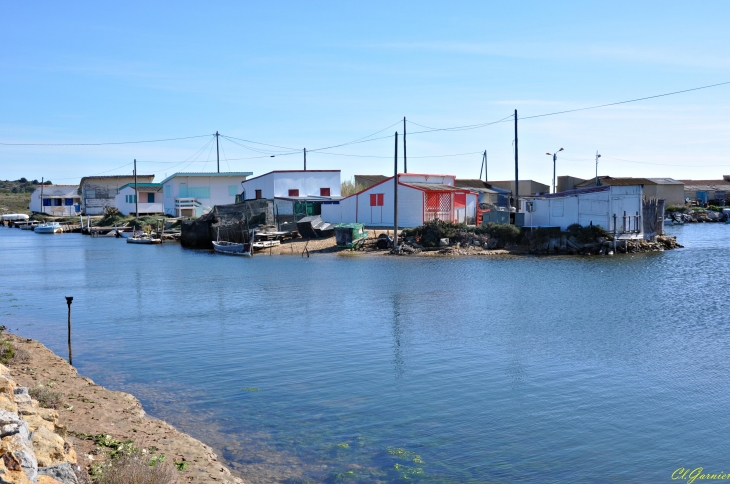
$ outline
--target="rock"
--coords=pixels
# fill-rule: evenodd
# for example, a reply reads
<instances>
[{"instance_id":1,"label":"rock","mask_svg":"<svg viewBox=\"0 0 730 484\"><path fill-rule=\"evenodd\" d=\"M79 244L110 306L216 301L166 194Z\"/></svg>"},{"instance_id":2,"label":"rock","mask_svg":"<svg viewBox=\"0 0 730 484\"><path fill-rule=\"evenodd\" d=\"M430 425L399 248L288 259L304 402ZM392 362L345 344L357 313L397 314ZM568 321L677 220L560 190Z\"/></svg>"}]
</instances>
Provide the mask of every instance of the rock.
<instances>
[{"instance_id":1,"label":"rock","mask_svg":"<svg viewBox=\"0 0 730 484\"><path fill-rule=\"evenodd\" d=\"M474 246L478 247L482 246L481 245L480 241L476 240L473 243Z\"/></svg>"},{"instance_id":2,"label":"rock","mask_svg":"<svg viewBox=\"0 0 730 484\"><path fill-rule=\"evenodd\" d=\"M448 238L443 238L439 240L439 246L442 247L447 247L450 245L449 240Z\"/></svg>"},{"instance_id":3,"label":"rock","mask_svg":"<svg viewBox=\"0 0 730 484\"><path fill-rule=\"evenodd\" d=\"M0 483L6 483L36 482L37 476L37 463L30 437L27 423L14 414L0 410L0 425L2 437L0 444ZM22 479L18 471L24 475L26 480Z\"/></svg>"},{"instance_id":4,"label":"rock","mask_svg":"<svg viewBox=\"0 0 730 484\"><path fill-rule=\"evenodd\" d=\"M62 482L55 479L49 476L41 475L40 475L38 479L38 484L63 484Z\"/></svg>"},{"instance_id":5,"label":"rock","mask_svg":"<svg viewBox=\"0 0 730 484\"><path fill-rule=\"evenodd\" d=\"M491 250L492 249L496 249L498 246L499 241L495 238L490 238L487 243L487 248Z\"/></svg>"},{"instance_id":6,"label":"rock","mask_svg":"<svg viewBox=\"0 0 730 484\"><path fill-rule=\"evenodd\" d=\"M60 464L39 468L38 472L40 476L47 476L54 479L54 480L63 484L78 484L78 481L74 472L71 464L66 462ZM39 484L43 482L39 479Z\"/></svg>"},{"instance_id":7,"label":"rock","mask_svg":"<svg viewBox=\"0 0 730 484\"><path fill-rule=\"evenodd\" d=\"M44 426L40 426L33 434L32 439L33 448L35 449L36 458L39 466L46 467L66 462L76 463L76 453L64 440L61 436Z\"/></svg>"}]
</instances>

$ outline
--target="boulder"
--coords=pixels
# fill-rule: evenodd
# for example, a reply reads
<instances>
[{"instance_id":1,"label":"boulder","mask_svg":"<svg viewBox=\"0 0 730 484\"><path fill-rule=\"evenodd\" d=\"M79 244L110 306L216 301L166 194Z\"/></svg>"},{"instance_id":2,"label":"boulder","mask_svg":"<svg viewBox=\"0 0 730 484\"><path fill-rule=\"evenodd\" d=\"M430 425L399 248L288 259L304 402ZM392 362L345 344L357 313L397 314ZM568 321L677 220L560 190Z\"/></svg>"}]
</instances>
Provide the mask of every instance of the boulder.
<instances>
[{"instance_id":1,"label":"boulder","mask_svg":"<svg viewBox=\"0 0 730 484\"><path fill-rule=\"evenodd\" d=\"M65 484L49 476L41 475L40 475L38 479L38 484Z\"/></svg>"},{"instance_id":2,"label":"boulder","mask_svg":"<svg viewBox=\"0 0 730 484\"><path fill-rule=\"evenodd\" d=\"M450 243L448 238L441 238L439 241L439 246L442 247L447 247L451 244Z\"/></svg>"},{"instance_id":3,"label":"boulder","mask_svg":"<svg viewBox=\"0 0 730 484\"><path fill-rule=\"evenodd\" d=\"M39 466L46 467L66 462L76 463L76 454L72 447L67 444L61 436L44 426L39 426L33 434L31 441L35 450L36 458Z\"/></svg>"},{"instance_id":4,"label":"boulder","mask_svg":"<svg viewBox=\"0 0 730 484\"><path fill-rule=\"evenodd\" d=\"M49 483L54 482L59 482L63 484L78 484L78 481L74 472L71 464L67 463L62 463L56 465L38 468L38 472L40 476L47 476L50 478L54 479L54 481L48 481ZM39 484L43 483L39 476Z\"/></svg>"}]
</instances>

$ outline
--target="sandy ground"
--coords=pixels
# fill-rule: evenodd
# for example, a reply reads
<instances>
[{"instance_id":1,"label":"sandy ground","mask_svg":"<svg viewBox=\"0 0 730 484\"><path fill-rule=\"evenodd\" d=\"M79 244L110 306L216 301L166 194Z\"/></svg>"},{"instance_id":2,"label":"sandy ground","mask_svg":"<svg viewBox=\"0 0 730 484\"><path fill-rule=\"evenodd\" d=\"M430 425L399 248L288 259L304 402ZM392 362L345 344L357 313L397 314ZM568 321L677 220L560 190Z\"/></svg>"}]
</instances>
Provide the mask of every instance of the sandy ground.
<instances>
[{"instance_id":1,"label":"sandy ground","mask_svg":"<svg viewBox=\"0 0 730 484\"><path fill-rule=\"evenodd\" d=\"M131 395L108 390L89 379L78 375L76 369L39 342L8 334L17 348L22 348L30 354L30 360L20 365L8 365L18 385L32 387L53 382L52 389L62 394L62 401L73 408L59 408L59 421L69 429L69 437L78 453L79 465L86 467L100 457L91 453L96 449L92 441L74 438L74 434L108 434L120 441L133 440L138 448L157 447L169 462L188 462L187 467L180 474L180 483L244 483L242 479L233 476L227 467L220 462L211 448L199 441L177 430L163 421L146 416L139 401Z\"/></svg>"}]
</instances>

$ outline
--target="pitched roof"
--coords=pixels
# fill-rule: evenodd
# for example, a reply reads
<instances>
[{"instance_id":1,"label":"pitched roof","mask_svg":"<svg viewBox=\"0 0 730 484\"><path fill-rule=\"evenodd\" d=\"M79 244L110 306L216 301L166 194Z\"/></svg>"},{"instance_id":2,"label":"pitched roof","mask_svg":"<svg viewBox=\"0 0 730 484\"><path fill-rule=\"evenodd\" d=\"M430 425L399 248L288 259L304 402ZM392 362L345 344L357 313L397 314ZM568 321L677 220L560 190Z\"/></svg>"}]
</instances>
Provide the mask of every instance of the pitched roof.
<instances>
[{"instance_id":1,"label":"pitched roof","mask_svg":"<svg viewBox=\"0 0 730 484\"><path fill-rule=\"evenodd\" d=\"M161 183L163 184L172 179L178 177L243 177L247 177L252 175L252 172L178 172L164 179Z\"/></svg>"},{"instance_id":2,"label":"pitched roof","mask_svg":"<svg viewBox=\"0 0 730 484\"><path fill-rule=\"evenodd\" d=\"M715 190L719 187L720 190L726 190L730 189L730 181L724 179L720 180L679 180L685 184L685 190L693 190L698 191Z\"/></svg>"},{"instance_id":3,"label":"pitched roof","mask_svg":"<svg viewBox=\"0 0 730 484\"><path fill-rule=\"evenodd\" d=\"M137 188L160 188L162 187L162 183L137 183ZM133 187L136 185L133 183L128 183L118 189L121 190L127 187Z\"/></svg>"},{"instance_id":4,"label":"pitched roof","mask_svg":"<svg viewBox=\"0 0 730 484\"><path fill-rule=\"evenodd\" d=\"M671 178L647 178L647 180L649 180L653 182L658 185L682 185L683 183L684 182Z\"/></svg>"},{"instance_id":5,"label":"pitched roof","mask_svg":"<svg viewBox=\"0 0 730 484\"><path fill-rule=\"evenodd\" d=\"M393 178L383 175L355 175L356 178L359 178L363 180L371 182L374 184L382 181L389 178Z\"/></svg>"},{"instance_id":6,"label":"pitched roof","mask_svg":"<svg viewBox=\"0 0 730 484\"><path fill-rule=\"evenodd\" d=\"M122 175L100 176L90 176L82 177L80 181L79 186L83 185L85 180L94 179L111 179L130 178L134 178L134 175L131 174L127 175ZM151 180L154 179L155 174L149 175L139 175L138 173L137 178L142 178Z\"/></svg>"},{"instance_id":7,"label":"pitched roof","mask_svg":"<svg viewBox=\"0 0 730 484\"><path fill-rule=\"evenodd\" d=\"M602 176L598 178L602 185L624 186L645 185L656 185L657 183L648 179L644 178L618 177ZM591 178L575 185L576 188L581 188L595 186L595 178Z\"/></svg>"},{"instance_id":8,"label":"pitched roof","mask_svg":"<svg viewBox=\"0 0 730 484\"><path fill-rule=\"evenodd\" d=\"M432 183L412 182L400 182L400 185L406 186L410 186L419 189L429 191L453 191L460 192L469 191L469 188L461 188L448 185Z\"/></svg>"}]
</instances>

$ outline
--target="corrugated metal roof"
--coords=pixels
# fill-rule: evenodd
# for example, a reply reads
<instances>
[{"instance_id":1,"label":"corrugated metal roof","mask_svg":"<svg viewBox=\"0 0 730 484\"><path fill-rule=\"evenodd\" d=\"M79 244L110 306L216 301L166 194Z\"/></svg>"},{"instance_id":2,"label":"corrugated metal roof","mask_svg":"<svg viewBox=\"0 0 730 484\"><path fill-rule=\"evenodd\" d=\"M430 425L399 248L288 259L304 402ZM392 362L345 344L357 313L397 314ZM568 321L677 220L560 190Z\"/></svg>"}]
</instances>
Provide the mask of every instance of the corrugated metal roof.
<instances>
[{"instance_id":1,"label":"corrugated metal roof","mask_svg":"<svg viewBox=\"0 0 730 484\"><path fill-rule=\"evenodd\" d=\"M406 186L410 186L415 188L419 188L424 190L435 191L469 191L469 189L455 187L449 185L429 183L415 182L402 182L399 184Z\"/></svg>"},{"instance_id":2,"label":"corrugated metal roof","mask_svg":"<svg viewBox=\"0 0 730 484\"><path fill-rule=\"evenodd\" d=\"M576 196L580 194L594 193L599 192L606 191L610 190L610 186L606 185L601 186L596 186L585 188L580 188L551 194L547 194L538 196L525 196L520 198L540 199L549 198L559 198L571 196Z\"/></svg>"},{"instance_id":3,"label":"corrugated metal roof","mask_svg":"<svg viewBox=\"0 0 730 484\"><path fill-rule=\"evenodd\" d=\"M160 188L163 186L162 183L137 183L137 187L140 188ZM119 188L119 190L121 190L129 186L134 187L135 183L128 183Z\"/></svg>"},{"instance_id":4,"label":"corrugated metal roof","mask_svg":"<svg viewBox=\"0 0 730 484\"><path fill-rule=\"evenodd\" d=\"M601 184L604 185L624 186L645 185L656 185L657 183L645 178L619 177L601 176L603 177L598 177ZM581 188L595 186L595 177L575 185L577 188Z\"/></svg>"},{"instance_id":5,"label":"corrugated metal roof","mask_svg":"<svg viewBox=\"0 0 730 484\"><path fill-rule=\"evenodd\" d=\"M161 183L163 184L172 179L176 177L189 177L193 176L204 177L247 177L252 175L252 172L187 172L177 172L163 180Z\"/></svg>"},{"instance_id":6,"label":"corrugated metal roof","mask_svg":"<svg viewBox=\"0 0 730 484\"><path fill-rule=\"evenodd\" d=\"M682 181L671 178L647 178L647 180L649 180L659 185L665 184L668 185L680 185L684 183Z\"/></svg>"},{"instance_id":7,"label":"corrugated metal roof","mask_svg":"<svg viewBox=\"0 0 730 484\"><path fill-rule=\"evenodd\" d=\"M372 182L374 184L382 181L389 178L393 178L383 175L355 175L355 177Z\"/></svg>"}]
</instances>

